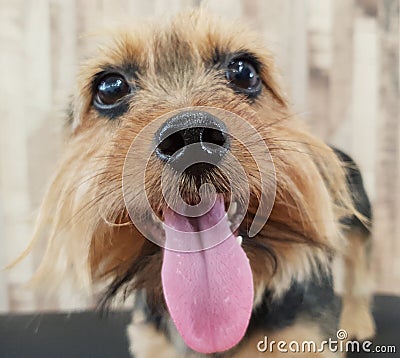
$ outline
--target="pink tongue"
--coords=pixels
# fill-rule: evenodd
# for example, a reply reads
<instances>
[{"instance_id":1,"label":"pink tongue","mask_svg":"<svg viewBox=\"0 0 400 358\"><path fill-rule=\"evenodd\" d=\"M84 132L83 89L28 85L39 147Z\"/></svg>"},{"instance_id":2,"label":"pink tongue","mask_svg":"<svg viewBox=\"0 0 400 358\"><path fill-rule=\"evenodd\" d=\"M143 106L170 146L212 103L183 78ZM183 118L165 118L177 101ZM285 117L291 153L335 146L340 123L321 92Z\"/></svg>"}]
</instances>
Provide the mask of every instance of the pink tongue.
<instances>
[{"instance_id":1,"label":"pink tongue","mask_svg":"<svg viewBox=\"0 0 400 358\"><path fill-rule=\"evenodd\" d=\"M219 197L213 208L206 214L197 218L188 218L169 210L164 213L167 248L169 241L176 241L179 234L176 230L184 231L184 239L188 240L188 231L192 240L200 240L205 243L218 242L211 236L216 234L205 231L201 233L195 232L208 229L220 220L225 232L230 232L229 237L221 243L211 248L196 252L178 252L165 249L162 270L162 282L165 299L172 318L185 343L192 349L201 353L210 353L228 350L237 344L243 337L247 328L251 313L253 301L253 285L252 274L248 258L234 236L230 231L229 226L225 213L223 201Z\"/></svg>"}]
</instances>

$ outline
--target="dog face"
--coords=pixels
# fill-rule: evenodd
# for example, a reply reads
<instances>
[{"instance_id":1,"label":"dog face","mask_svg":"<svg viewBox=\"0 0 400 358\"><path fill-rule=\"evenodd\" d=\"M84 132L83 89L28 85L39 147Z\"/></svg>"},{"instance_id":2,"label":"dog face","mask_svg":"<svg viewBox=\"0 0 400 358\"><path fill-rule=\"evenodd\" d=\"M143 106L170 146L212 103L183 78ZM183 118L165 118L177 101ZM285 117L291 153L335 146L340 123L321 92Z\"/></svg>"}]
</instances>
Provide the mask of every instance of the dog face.
<instances>
[{"instance_id":1,"label":"dog face","mask_svg":"<svg viewBox=\"0 0 400 358\"><path fill-rule=\"evenodd\" d=\"M120 289L145 291L149 309L162 315L169 312L187 344L194 349L206 353L226 350L238 343L244 334L253 308L257 306L266 290L277 298L287 290L293 281L303 281L318 267L323 267L340 241L338 221L347 211L349 201L342 169L331 149L304 130L294 117L279 85L272 57L252 33L235 24L229 25L210 19L200 11L179 16L167 25L155 25L116 33L81 70L69 123L71 134L65 153L43 203L36 234L40 235L51 220L47 254L38 272L44 278L50 269L62 274L67 270L75 274L77 280L89 286L94 282L112 280L104 299L111 299ZM235 214L228 216L225 211L234 204L243 215L236 227L228 232L229 238L204 253L179 253L156 246L133 223L131 213L146 220L152 234L169 240L168 229L155 223L158 219L173 229L191 233L205 222L226 220L226 226L236 219ZM268 222L251 238L249 232L263 197L262 176L276 182L275 196ZM186 205L195 206L201 202L200 187L207 183L214 187L215 200L210 211L199 218L189 218L170 209L181 199ZM177 171L175 154L183 153L190 144L196 144L212 163L198 163ZM232 341L209 345L198 338L207 330L218 337L218 329L210 329L211 315L220 317L214 326L232 330ZM128 153L131 159L147 159L142 172L126 170ZM260 166L257 158L263 158L266 144L273 166ZM179 308L184 307L189 320L180 317ZM198 307L188 302L197 296L200 302ZM245 122L236 122L224 113L229 113ZM179 265L183 275L175 276ZM222 304L223 299L230 300L229 306ZM139 143L132 148L132 142L139 138ZM238 235L242 238L241 245L237 244Z\"/></svg>"}]
</instances>

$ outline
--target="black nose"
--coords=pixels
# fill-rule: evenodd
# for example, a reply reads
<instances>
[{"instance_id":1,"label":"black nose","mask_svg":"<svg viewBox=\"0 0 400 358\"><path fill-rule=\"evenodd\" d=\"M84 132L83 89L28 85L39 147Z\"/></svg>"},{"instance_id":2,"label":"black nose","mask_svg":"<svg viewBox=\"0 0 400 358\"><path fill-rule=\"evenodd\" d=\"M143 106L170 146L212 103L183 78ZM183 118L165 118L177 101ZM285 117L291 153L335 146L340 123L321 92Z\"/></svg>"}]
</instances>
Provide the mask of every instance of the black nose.
<instances>
[{"instance_id":1,"label":"black nose","mask_svg":"<svg viewBox=\"0 0 400 358\"><path fill-rule=\"evenodd\" d=\"M218 118L209 113L201 111L186 111L178 114L167 120L157 131L155 140L157 144L156 153L161 160L188 166L203 163L207 163L215 166L229 149L229 140L225 124Z\"/></svg>"}]
</instances>

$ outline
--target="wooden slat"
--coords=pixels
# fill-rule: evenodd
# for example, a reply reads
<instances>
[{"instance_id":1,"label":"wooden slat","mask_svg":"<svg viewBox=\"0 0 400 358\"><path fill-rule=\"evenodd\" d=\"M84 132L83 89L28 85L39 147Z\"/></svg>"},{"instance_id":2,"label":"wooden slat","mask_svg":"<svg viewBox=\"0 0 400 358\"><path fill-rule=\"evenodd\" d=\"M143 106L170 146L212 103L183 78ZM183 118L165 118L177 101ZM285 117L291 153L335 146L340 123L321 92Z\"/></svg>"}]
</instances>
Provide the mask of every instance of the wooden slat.
<instances>
[{"instance_id":1,"label":"wooden slat","mask_svg":"<svg viewBox=\"0 0 400 358\"><path fill-rule=\"evenodd\" d=\"M330 74L332 55L331 57L332 21L333 16L332 9L332 1L309 0L308 42L309 50L308 56L309 76L309 122L315 133L316 134L327 140L329 136L329 122L330 114L329 110L330 86Z\"/></svg>"},{"instance_id":2,"label":"wooden slat","mask_svg":"<svg viewBox=\"0 0 400 358\"><path fill-rule=\"evenodd\" d=\"M38 124L40 114L44 108L48 107L48 73L44 75L42 87L40 75L31 72L40 69L39 58L47 63L46 48L46 39L49 32L46 28L46 12L48 8L45 3L41 1L35 2L36 7L35 12L30 12L33 2L15 1L10 8L2 2L0 28L1 44L6 47L6 51L2 50L0 58L1 77L5 84L0 101L1 115L1 145L0 155L3 217L5 224L4 232L6 240L7 261L11 260L19 255L25 247L31 230L30 215L29 180L28 164L30 159L27 148L29 134ZM14 310L35 309L35 301L32 291L27 290L24 285L30 277L32 272L32 260L29 258L8 272L9 307ZM33 51L32 45L26 45L27 40L37 42L38 47ZM42 31L34 32L35 25ZM34 90L35 83L38 89L36 94Z\"/></svg>"},{"instance_id":3,"label":"wooden slat","mask_svg":"<svg viewBox=\"0 0 400 358\"><path fill-rule=\"evenodd\" d=\"M378 58L379 51L378 46L378 30L376 18L363 15L355 17L353 42L354 40L353 71L351 91L343 93L351 99L351 126L349 132L351 139L348 143L348 147L343 147L351 153L362 171L367 191L374 202L375 196L375 175L376 153L377 149L376 138L378 110L379 87Z\"/></svg>"},{"instance_id":4,"label":"wooden slat","mask_svg":"<svg viewBox=\"0 0 400 358\"><path fill-rule=\"evenodd\" d=\"M337 130L343 123L351 121L353 72L356 66L353 66L353 60L354 48L353 44L354 32L355 10L354 0L335 0L332 4L332 60L330 68L329 97L329 109L330 109L327 135L331 138L335 136ZM351 150L350 141L346 141L349 145L346 147L341 146L345 150ZM340 143L344 145L347 143Z\"/></svg>"},{"instance_id":5,"label":"wooden slat","mask_svg":"<svg viewBox=\"0 0 400 358\"><path fill-rule=\"evenodd\" d=\"M381 0L378 9L379 13L378 17L380 34L380 65L379 69L380 81L379 91L380 99L378 130L378 141L375 212L376 220L376 243L377 271L379 282L379 289L388 292L395 292L400 293L400 275L398 262L400 255L398 242L399 208L396 201L396 192L400 180L399 161L399 128L400 124L399 117L399 106L400 100L398 75L399 61L399 0Z\"/></svg>"}]
</instances>

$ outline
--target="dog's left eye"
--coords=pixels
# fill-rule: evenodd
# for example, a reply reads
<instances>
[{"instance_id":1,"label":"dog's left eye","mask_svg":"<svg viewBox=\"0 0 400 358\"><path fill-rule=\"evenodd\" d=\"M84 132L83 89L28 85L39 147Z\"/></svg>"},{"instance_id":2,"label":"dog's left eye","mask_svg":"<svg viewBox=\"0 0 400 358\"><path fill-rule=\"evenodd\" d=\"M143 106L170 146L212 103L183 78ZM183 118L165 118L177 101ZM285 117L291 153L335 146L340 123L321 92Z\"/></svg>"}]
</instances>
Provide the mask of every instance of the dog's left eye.
<instances>
[{"instance_id":1,"label":"dog's left eye","mask_svg":"<svg viewBox=\"0 0 400 358\"><path fill-rule=\"evenodd\" d=\"M112 106L128 94L130 93L130 87L128 83L125 78L121 75L117 74L107 74L100 78L97 84L95 96L95 104L102 106Z\"/></svg>"},{"instance_id":2,"label":"dog's left eye","mask_svg":"<svg viewBox=\"0 0 400 358\"><path fill-rule=\"evenodd\" d=\"M245 59L234 59L228 64L226 73L226 77L230 82L239 92L243 92L249 96L254 96L258 94L261 89L261 80L259 76L255 66L249 61Z\"/></svg>"}]
</instances>

